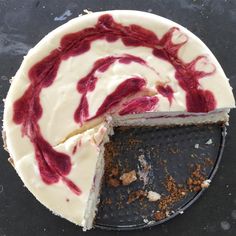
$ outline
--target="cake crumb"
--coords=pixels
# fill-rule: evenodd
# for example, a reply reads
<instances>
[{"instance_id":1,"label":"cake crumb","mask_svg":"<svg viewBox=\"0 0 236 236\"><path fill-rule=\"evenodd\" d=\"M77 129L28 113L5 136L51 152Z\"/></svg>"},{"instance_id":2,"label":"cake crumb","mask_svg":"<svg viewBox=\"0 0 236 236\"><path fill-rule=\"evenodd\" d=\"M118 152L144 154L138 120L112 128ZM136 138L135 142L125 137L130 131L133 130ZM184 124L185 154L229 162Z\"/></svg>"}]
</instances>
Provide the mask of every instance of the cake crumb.
<instances>
[{"instance_id":1,"label":"cake crumb","mask_svg":"<svg viewBox=\"0 0 236 236\"><path fill-rule=\"evenodd\" d=\"M159 193L153 191L149 191L147 197L150 202L154 202L160 200L161 196Z\"/></svg>"},{"instance_id":2,"label":"cake crumb","mask_svg":"<svg viewBox=\"0 0 236 236\"><path fill-rule=\"evenodd\" d=\"M138 199L142 199L147 196L147 192L146 192L142 190L136 190L138 191L131 192L129 195L127 203L129 204L133 202Z\"/></svg>"},{"instance_id":3,"label":"cake crumb","mask_svg":"<svg viewBox=\"0 0 236 236\"><path fill-rule=\"evenodd\" d=\"M209 179L205 180L204 180L201 185L201 188L208 188L211 182L211 180Z\"/></svg>"},{"instance_id":4,"label":"cake crumb","mask_svg":"<svg viewBox=\"0 0 236 236\"><path fill-rule=\"evenodd\" d=\"M206 179L206 178L203 174L201 169L201 165L200 164L196 164L195 168L188 179L187 180L187 185L190 192L197 192L201 190L202 188L202 184Z\"/></svg>"},{"instance_id":5,"label":"cake crumb","mask_svg":"<svg viewBox=\"0 0 236 236\"><path fill-rule=\"evenodd\" d=\"M166 216L165 212L160 211L156 211L158 212L155 212L154 216L157 221L159 221L166 218Z\"/></svg>"},{"instance_id":6,"label":"cake crumb","mask_svg":"<svg viewBox=\"0 0 236 236\"><path fill-rule=\"evenodd\" d=\"M199 144L195 144L194 148L198 149L199 148Z\"/></svg>"},{"instance_id":7,"label":"cake crumb","mask_svg":"<svg viewBox=\"0 0 236 236\"><path fill-rule=\"evenodd\" d=\"M211 145L213 143L212 139L210 139L204 144Z\"/></svg>"},{"instance_id":8,"label":"cake crumb","mask_svg":"<svg viewBox=\"0 0 236 236\"><path fill-rule=\"evenodd\" d=\"M125 173L120 177L120 179L122 182L122 184L126 186L137 180L136 172L137 171L133 170L132 171Z\"/></svg>"},{"instance_id":9,"label":"cake crumb","mask_svg":"<svg viewBox=\"0 0 236 236\"><path fill-rule=\"evenodd\" d=\"M184 198L188 191L188 190L181 185L176 183L173 177L172 176L168 176L165 184L166 189L169 193L168 195L164 196L161 198L159 204L158 202L159 211L156 212L154 216L156 220L161 220L169 216L170 214L170 207L176 202Z\"/></svg>"},{"instance_id":10,"label":"cake crumb","mask_svg":"<svg viewBox=\"0 0 236 236\"><path fill-rule=\"evenodd\" d=\"M147 224L149 222L148 219L143 219L143 222Z\"/></svg>"}]
</instances>

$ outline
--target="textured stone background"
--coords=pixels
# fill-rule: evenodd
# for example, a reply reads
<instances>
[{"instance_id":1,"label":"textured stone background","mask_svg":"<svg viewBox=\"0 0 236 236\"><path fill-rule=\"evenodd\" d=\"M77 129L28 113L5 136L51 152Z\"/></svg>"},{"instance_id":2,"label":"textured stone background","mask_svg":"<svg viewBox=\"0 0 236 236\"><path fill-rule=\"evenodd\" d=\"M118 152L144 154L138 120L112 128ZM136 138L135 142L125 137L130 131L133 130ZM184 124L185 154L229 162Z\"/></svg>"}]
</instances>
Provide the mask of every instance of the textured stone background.
<instances>
[{"instance_id":1,"label":"textured stone background","mask_svg":"<svg viewBox=\"0 0 236 236\"><path fill-rule=\"evenodd\" d=\"M235 92L236 86L236 0L126 0L79 0L75 1L55 0L48 1L44 0L0 0L0 99L5 98L9 85L9 80L15 73L27 51L34 45L46 34L56 27L77 16L85 9L96 11L114 9L133 9L151 12L166 17L179 23L186 27L202 39L216 56L230 79ZM228 132L226 146L219 170L211 186L197 202L182 215L166 223L148 230L127 232L110 232L98 230L91 231L86 235L138 235L142 234L149 235L177 235L184 236L190 235L194 236L203 235L236 235L236 162L235 158L236 148L236 111L231 111L231 122ZM0 150L0 204L0 236L51 235L82 235L81 229L70 223L52 215L48 210L37 202L25 188L13 169L9 165L7 161L8 154L2 149ZM0 102L0 120L2 120L3 108L4 103Z\"/></svg>"}]
</instances>

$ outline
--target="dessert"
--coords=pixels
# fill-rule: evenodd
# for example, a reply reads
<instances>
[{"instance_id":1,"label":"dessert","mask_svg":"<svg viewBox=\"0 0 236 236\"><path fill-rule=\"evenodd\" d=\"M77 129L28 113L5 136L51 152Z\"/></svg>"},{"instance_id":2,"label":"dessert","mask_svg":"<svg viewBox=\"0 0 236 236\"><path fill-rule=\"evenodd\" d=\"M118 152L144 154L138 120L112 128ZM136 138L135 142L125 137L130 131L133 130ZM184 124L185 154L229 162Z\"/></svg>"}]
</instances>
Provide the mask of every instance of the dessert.
<instances>
[{"instance_id":1,"label":"dessert","mask_svg":"<svg viewBox=\"0 0 236 236\"><path fill-rule=\"evenodd\" d=\"M104 145L109 139L113 126L124 125L183 125L201 123L227 122L229 109L236 106L230 85L221 67L211 52L197 37L181 26L164 18L148 13L133 11L118 11L99 12L76 18L56 29L43 38L28 54L14 77L5 102L3 130L6 138L6 147L9 152L15 168L25 185L39 201L56 214L61 216L74 223L82 226L85 230L91 228L95 217L104 162L103 157Z\"/></svg>"}]
</instances>

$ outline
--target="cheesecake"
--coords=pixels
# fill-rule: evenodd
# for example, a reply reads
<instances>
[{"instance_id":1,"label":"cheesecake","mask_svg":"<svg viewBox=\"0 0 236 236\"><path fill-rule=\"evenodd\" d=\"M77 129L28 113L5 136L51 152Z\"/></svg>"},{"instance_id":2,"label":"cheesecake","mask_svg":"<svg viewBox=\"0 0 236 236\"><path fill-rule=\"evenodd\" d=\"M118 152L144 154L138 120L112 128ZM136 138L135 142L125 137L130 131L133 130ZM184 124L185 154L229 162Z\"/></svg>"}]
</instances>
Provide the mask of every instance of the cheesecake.
<instances>
[{"instance_id":1,"label":"cheesecake","mask_svg":"<svg viewBox=\"0 0 236 236\"><path fill-rule=\"evenodd\" d=\"M165 18L149 13L126 10L115 10L88 14L73 19L49 33L33 48L27 54L13 79L5 101L3 125L4 140L13 166L24 184L35 197L52 212L80 226L85 230L92 228L99 200L99 194L104 168L104 144L109 141L109 136L113 134L113 126L168 126L219 123L228 123L230 109L235 107L233 93L228 80L216 58L203 42L187 29Z\"/></svg>"}]
</instances>

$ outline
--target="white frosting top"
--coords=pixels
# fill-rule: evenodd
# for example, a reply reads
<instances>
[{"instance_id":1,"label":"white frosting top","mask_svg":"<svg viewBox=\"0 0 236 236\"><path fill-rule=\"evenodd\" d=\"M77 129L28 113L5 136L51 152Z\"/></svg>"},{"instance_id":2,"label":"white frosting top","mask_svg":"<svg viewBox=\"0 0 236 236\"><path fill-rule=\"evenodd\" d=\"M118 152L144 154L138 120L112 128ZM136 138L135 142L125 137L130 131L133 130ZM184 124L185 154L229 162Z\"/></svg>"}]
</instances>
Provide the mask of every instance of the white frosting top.
<instances>
[{"instance_id":1,"label":"white frosting top","mask_svg":"<svg viewBox=\"0 0 236 236\"><path fill-rule=\"evenodd\" d=\"M121 84L132 78L145 81L145 85L138 91L131 93L98 117L102 117L108 113L119 114L129 103L132 109L132 101L144 97L155 98L155 103L145 111L155 112L194 112L188 108L187 102L188 92L185 88L176 77L177 70L182 70L178 67L179 59L186 70L190 70L190 64L195 60L191 68L194 73L205 73L197 81L196 90L203 94L200 99L205 99L203 103L208 103L212 96L215 102L214 106L207 104L212 109L206 110L212 112L219 110L234 107L235 103L231 88L221 67L212 53L198 38L186 29L171 21L156 15L135 11L118 11L100 12L94 13L76 18L49 33L28 53L14 78L5 102L4 121L4 128L8 150L15 163L15 167L27 188L33 193L36 198L54 212L77 224L82 224L85 209L95 173L96 165L100 150L93 137L96 133L103 134L105 124L101 123L99 127L74 136L61 143L66 137L82 127L85 131L84 123L94 117L110 95L114 102L115 96L111 96ZM78 196L66 186L62 180L52 184L47 184L42 180L35 155L35 147L32 141L32 131L30 127L22 137L22 124L14 122L14 105L26 92L32 84L32 79L29 74L30 69L49 55L52 51L56 49L64 53L61 41L65 35L75 33L96 25L100 17L106 14L111 15L115 23L129 28L134 24L151 31L160 41L160 45L149 46L130 44L126 45L123 37L118 37L114 40L107 40L107 38L101 38L91 41L89 50L80 54L76 54L61 61L53 82L40 90L39 96L42 113L37 122L43 138L58 152L67 154L71 161L71 171L65 176L80 188L82 193ZM108 57L117 58L105 69L100 68L94 71L93 75L97 80L94 88L87 91L86 96L88 107L88 114L82 123L74 120L75 112L81 102L83 95L78 89L78 82L89 74L97 61ZM168 52L168 60L161 55L155 56L154 47L161 47ZM72 148L82 139L82 143L76 153L72 155ZM127 55L139 58L125 63L121 62ZM165 39L171 29L174 29L166 43L161 43L161 39ZM131 30L137 30L139 39L143 33L136 29ZM134 110L133 113L146 112L141 110ZM211 96L204 92L210 90ZM190 99L191 104L196 102L192 102L196 97ZM116 94L121 94L126 87ZM135 109L143 106L135 105ZM172 90L167 90L168 85ZM180 75L186 75L187 71ZM192 87L188 84L188 89Z\"/></svg>"}]
</instances>

